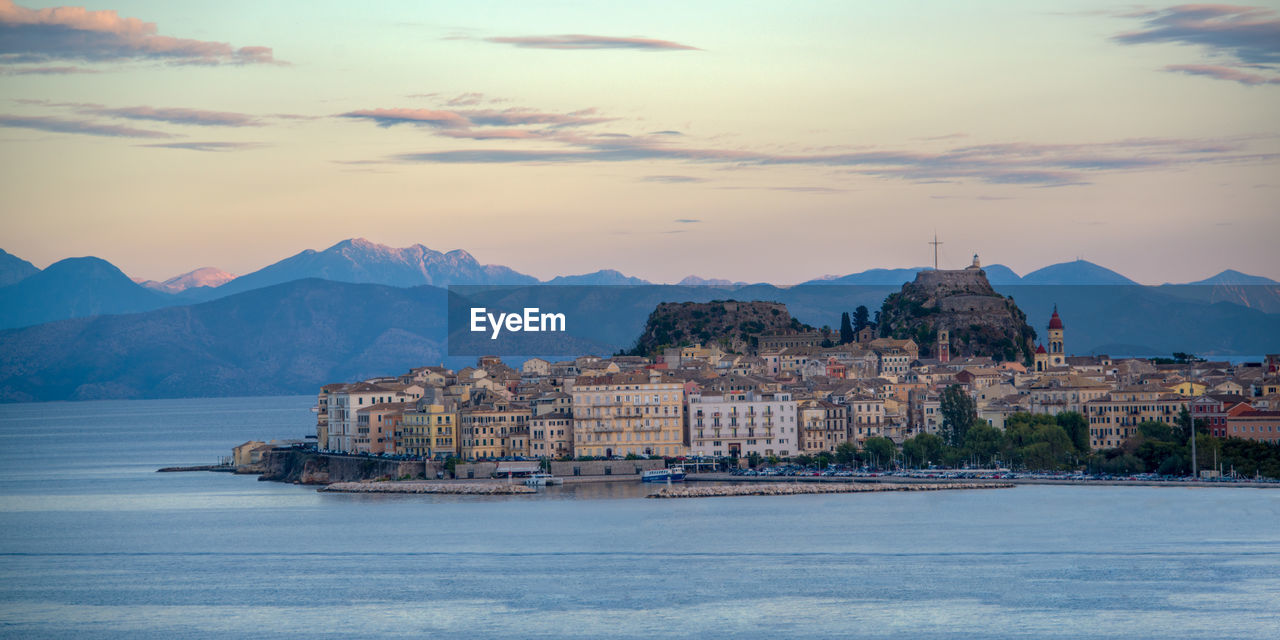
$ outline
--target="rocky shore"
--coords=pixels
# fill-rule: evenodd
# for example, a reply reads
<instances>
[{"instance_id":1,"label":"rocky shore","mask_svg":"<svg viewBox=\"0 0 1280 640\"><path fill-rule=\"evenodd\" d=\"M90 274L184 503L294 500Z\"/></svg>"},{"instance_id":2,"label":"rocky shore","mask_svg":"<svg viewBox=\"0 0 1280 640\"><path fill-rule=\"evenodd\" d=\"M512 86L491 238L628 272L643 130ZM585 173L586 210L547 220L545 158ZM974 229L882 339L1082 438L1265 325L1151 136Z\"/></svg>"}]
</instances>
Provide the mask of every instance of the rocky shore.
<instances>
[{"instance_id":1,"label":"rocky shore","mask_svg":"<svg viewBox=\"0 0 1280 640\"><path fill-rule=\"evenodd\" d=\"M1010 488L1015 484L1004 482L970 482L968 483L925 483L903 484L857 483L826 484L822 483L759 483L707 486L667 487L656 493L648 495L649 498L685 498L739 496L761 496L900 491L931 491L944 490Z\"/></svg>"},{"instance_id":2,"label":"rocky shore","mask_svg":"<svg viewBox=\"0 0 1280 640\"><path fill-rule=\"evenodd\" d=\"M416 482L342 482L330 484L319 489L323 492L365 493L451 494L458 495L504 495L536 493L535 489L522 484L492 483Z\"/></svg>"}]
</instances>

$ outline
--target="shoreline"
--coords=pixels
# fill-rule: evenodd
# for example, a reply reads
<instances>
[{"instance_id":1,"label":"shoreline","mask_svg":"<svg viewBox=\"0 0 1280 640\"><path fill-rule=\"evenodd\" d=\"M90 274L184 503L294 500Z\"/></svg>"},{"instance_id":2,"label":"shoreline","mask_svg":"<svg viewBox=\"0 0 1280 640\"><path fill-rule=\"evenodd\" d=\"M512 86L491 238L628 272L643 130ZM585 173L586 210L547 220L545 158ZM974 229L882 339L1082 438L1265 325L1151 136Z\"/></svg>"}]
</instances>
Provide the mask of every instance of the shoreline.
<instances>
[{"instance_id":1,"label":"shoreline","mask_svg":"<svg viewBox=\"0 0 1280 640\"><path fill-rule=\"evenodd\" d=\"M1006 482L966 482L960 483L803 483L786 484L768 483L703 486L666 487L646 498L665 499L716 497L804 495L818 494L897 492L998 489L1013 488L1014 484Z\"/></svg>"},{"instance_id":2,"label":"shoreline","mask_svg":"<svg viewBox=\"0 0 1280 640\"><path fill-rule=\"evenodd\" d=\"M686 482L765 483L873 484L877 483L894 484L952 484L974 482L970 479L946 478L920 478L885 476L869 477L774 476L736 476L726 473L691 474L686 477ZM1088 486L1136 486L1159 487L1228 488L1280 489L1280 483L1268 482L1163 481L1143 480L1084 480L1041 478L1007 478L993 481L1015 485Z\"/></svg>"}]
</instances>

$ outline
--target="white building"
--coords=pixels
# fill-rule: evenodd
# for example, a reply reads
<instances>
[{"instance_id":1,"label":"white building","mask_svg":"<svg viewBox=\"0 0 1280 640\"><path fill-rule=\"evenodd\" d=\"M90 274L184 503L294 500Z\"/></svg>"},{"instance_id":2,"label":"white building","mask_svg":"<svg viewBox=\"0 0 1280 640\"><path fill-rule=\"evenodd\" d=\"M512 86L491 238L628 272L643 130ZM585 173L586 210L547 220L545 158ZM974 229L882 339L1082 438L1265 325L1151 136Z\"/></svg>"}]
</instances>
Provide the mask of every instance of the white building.
<instances>
[{"instance_id":1,"label":"white building","mask_svg":"<svg viewBox=\"0 0 1280 640\"><path fill-rule=\"evenodd\" d=\"M788 392L729 391L721 395L689 395L687 410L691 455L744 457L754 453L764 456L789 456L799 452L797 437L797 404Z\"/></svg>"}]
</instances>

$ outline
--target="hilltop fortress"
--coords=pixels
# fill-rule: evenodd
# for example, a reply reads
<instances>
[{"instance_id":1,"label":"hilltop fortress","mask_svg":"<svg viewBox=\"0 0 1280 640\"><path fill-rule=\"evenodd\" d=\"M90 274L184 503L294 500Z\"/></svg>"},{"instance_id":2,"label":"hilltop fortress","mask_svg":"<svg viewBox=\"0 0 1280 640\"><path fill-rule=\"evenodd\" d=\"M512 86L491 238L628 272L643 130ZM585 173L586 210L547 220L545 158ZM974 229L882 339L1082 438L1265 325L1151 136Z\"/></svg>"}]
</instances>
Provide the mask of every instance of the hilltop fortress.
<instances>
[{"instance_id":1,"label":"hilltop fortress","mask_svg":"<svg viewBox=\"0 0 1280 640\"><path fill-rule=\"evenodd\" d=\"M923 354L945 362L953 355L970 356L986 356L1003 361L1032 362L1035 332L1026 322L1026 316L1010 298L1006 298L994 291L976 254L971 265L959 270L920 270L913 282L904 284L900 292L892 294L886 298L880 314L880 336L901 339L913 339Z\"/></svg>"}]
</instances>

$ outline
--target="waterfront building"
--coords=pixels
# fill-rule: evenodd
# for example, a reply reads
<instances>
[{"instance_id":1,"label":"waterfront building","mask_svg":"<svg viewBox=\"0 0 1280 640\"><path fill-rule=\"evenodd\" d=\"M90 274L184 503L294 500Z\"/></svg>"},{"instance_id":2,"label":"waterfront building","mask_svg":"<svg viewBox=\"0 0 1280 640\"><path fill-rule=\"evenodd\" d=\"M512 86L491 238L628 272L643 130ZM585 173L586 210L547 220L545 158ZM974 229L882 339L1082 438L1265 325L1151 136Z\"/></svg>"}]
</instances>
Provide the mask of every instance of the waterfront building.
<instances>
[{"instance_id":1,"label":"waterfront building","mask_svg":"<svg viewBox=\"0 0 1280 640\"><path fill-rule=\"evenodd\" d=\"M533 414L528 406L496 400L490 403L466 407L459 411L459 457L465 460L477 460L526 455L528 442L529 422Z\"/></svg>"},{"instance_id":2,"label":"waterfront building","mask_svg":"<svg viewBox=\"0 0 1280 640\"><path fill-rule=\"evenodd\" d=\"M1093 450L1120 446L1124 440L1138 433L1138 425L1147 421L1162 422L1171 426L1177 424L1180 410L1187 405L1187 399L1158 387L1147 385L1130 385L1085 403L1085 414L1088 419L1090 431L1090 444Z\"/></svg>"},{"instance_id":3,"label":"waterfront building","mask_svg":"<svg viewBox=\"0 0 1280 640\"><path fill-rule=\"evenodd\" d=\"M1228 437L1240 438L1280 444L1280 411L1266 411L1254 409L1250 409L1228 416L1226 420Z\"/></svg>"},{"instance_id":4,"label":"waterfront building","mask_svg":"<svg viewBox=\"0 0 1280 640\"><path fill-rule=\"evenodd\" d=\"M804 453L815 453L823 451L833 452L840 443L847 441L847 407L824 400L814 399L798 400L797 409L798 433L800 444L800 451Z\"/></svg>"},{"instance_id":5,"label":"waterfront building","mask_svg":"<svg viewBox=\"0 0 1280 640\"><path fill-rule=\"evenodd\" d=\"M411 411L406 411L401 418L401 424L397 435L395 453L416 456L439 460L458 455L458 413L452 405L438 404L424 404Z\"/></svg>"},{"instance_id":6,"label":"waterfront building","mask_svg":"<svg viewBox=\"0 0 1280 640\"><path fill-rule=\"evenodd\" d=\"M633 454L639 455L681 456L687 452L683 418L684 396L684 382L666 371L647 370L579 378L572 389L573 407L574 454L578 456L611 457Z\"/></svg>"},{"instance_id":7,"label":"waterfront building","mask_svg":"<svg viewBox=\"0 0 1280 640\"><path fill-rule=\"evenodd\" d=\"M554 411L532 415L529 423L528 451L525 455L530 457L559 459L573 457L573 423L572 414L568 411Z\"/></svg>"},{"instance_id":8,"label":"waterfront building","mask_svg":"<svg viewBox=\"0 0 1280 640\"><path fill-rule=\"evenodd\" d=\"M787 392L731 391L719 395L695 393L688 396L687 417L689 425L689 455L744 457L753 453L762 456L788 456L797 450L797 404Z\"/></svg>"},{"instance_id":9,"label":"waterfront building","mask_svg":"<svg viewBox=\"0 0 1280 640\"><path fill-rule=\"evenodd\" d=\"M353 445L349 451L374 455L394 452L394 436L404 412L413 406L405 402L387 402L356 409L356 429L352 441Z\"/></svg>"}]
</instances>

